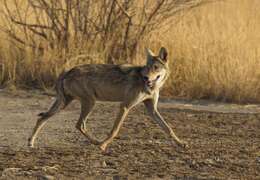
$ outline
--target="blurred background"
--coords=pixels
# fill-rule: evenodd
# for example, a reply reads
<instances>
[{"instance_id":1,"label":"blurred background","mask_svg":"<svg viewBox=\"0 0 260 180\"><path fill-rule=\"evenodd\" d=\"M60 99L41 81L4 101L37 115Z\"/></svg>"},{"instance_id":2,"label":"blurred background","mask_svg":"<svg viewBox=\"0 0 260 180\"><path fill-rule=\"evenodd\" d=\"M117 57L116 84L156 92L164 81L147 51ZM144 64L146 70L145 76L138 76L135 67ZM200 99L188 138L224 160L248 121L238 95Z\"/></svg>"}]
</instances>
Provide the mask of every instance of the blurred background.
<instances>
[{"instance_id":1,"label":"blurred background","mask_svg":"<svg viewBox=\"0 0 260 180\"><path fill-rule=\"evenodd\" d=\"M171 74L163 90L163 95L176 98L197 99L209 99L232 102L245 103L260 103L260 0L217 0L213 1L199 0L96 0L0 0L0 87L12 89L21 88L34 88L48 90L53 88L55 80L62 71L67 70L78 64L95 63L110 63L114 64L129 63L142 65L146 62L145 47L151 48L156 53L162 45L168 49Z\"/></svg>"}]
</instances>

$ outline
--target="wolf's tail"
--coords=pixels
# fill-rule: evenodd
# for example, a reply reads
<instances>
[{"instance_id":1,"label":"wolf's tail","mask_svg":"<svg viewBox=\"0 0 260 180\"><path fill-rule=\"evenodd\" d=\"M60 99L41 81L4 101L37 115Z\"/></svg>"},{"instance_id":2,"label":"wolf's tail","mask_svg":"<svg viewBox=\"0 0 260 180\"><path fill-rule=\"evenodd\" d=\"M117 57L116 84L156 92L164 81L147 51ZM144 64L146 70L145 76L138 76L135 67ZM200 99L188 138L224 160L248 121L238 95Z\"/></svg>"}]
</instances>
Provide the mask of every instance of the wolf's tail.
<instances>
[{"instance_id":1,"label":"wolf's tail","mask_svg":"<svg viewBox=\"0 0 260 180\"><path fill-rule=\"evenodd\" d=\"M64 71L59 77L56 83L56 87L55 87L57 95L56 98L55 102L53 104L50 109L46 112L39 113L38 116L40 116L41 119L46 119L50 117L56 113L60 110L66 107L66 105L72 100L68 95L67 97L64 90L63 81L64 79L66 74Z\"/></svg>"}]
</instances>

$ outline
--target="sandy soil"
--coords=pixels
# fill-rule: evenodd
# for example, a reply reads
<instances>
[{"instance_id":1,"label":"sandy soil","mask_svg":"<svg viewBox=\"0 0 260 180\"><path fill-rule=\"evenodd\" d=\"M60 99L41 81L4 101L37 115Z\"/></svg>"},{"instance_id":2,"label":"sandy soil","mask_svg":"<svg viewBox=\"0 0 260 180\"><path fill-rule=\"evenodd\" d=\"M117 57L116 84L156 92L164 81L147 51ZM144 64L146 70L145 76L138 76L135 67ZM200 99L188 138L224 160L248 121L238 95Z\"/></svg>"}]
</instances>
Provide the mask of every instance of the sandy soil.
<instances>
[{"instance_id":1,"label":"sandy soil","mask_svg":"<svg viewBox=\"0 0 260 180\"><path fill-rule=\"evenodd\" d=\"M40 112L47 110L54 98L35 92L19 92L15 94L0 92L0 179L187 179L191 180L204 179L260 179L260 117L259 110L254 106L253 111L242 111L250 106L237 107L235 112L226 110L230 107L220 106L226 111L213 111L218 106L204 104L204 107L212 107L205 109L201 108L195 104L188 105L183 102L179 104L168 100L160 103L159 110L164 117L171 125L179 137L188 142L190 149L183 149L175 145L163 132L160 128L149 119L142 105L133 109L125 122L118 136L111 144L107 153L102 153L96 146L89 144L83 136L74 128L79 114L79 106L77 102L72 103L68 108L50 119L39 135L36 141L36 149L26 148L27 140L36 121L36 115ZM111 128L118 109L118 103L98 103L88 122L88 129L99 139L105 138Z\"/></svg>"}]
</instances>

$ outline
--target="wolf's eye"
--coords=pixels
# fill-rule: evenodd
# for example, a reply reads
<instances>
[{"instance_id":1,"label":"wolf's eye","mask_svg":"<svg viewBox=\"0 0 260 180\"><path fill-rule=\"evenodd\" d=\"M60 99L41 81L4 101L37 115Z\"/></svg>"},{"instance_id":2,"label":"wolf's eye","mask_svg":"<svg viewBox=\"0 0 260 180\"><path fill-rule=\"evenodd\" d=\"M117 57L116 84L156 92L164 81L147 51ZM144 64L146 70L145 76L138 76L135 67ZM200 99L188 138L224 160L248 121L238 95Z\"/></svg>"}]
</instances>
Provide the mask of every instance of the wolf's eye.
<instances>
[{"instance_id":1,"label":"wolf's eye","mask_svg":"<svg viewBox=\"0 0 260 180\"><path fill-rule=\"evenodd\" d=\"M160 76L159 74L156 78L157 81L160 77Z\"/></svg>"},{"instance_id":2,"label":"wolf's eye","mask_svg":"<svg viewBox=\"0 0 260 180\"><path fill-rule=\"evenodd\" d=\"M150 79L146 76L143 77L144 81L148 81Z\"/></svg>"},{"instance_id":3,"label":"wolf's eye","mask_svg":"<svg viewBox=\"0 0 260 180\"><path fill-rule=\"evenodd\" d=\"M156 65L154 65L154 69L157 70L159 67Z\"/></svg>"}]
</instances>

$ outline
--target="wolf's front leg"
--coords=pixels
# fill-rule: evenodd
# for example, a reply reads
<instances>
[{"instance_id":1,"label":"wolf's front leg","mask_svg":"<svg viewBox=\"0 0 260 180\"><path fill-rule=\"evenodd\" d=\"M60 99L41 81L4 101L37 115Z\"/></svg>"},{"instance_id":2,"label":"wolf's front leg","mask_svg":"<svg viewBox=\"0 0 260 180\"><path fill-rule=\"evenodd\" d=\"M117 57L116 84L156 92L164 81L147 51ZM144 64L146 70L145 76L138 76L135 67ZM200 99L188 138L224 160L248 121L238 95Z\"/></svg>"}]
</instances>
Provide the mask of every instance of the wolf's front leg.
<instances>
[{"instance_id":1,"label":"wolf's front leg","mask_svg":"<svg viewBox=\"0 0 260 180\"><path fill-rule=\"evenodd\" d=\"M126 106L121 106L120 109L120 111L114 123L114 125L112 131L111 131L109 136L101 143L100 147L102 151L105 151L108 144L112 142L111 141L115 138L113 137L116 137L123 123L123 122L127 115L129 111L129 108L125 107Z\"/></svg>"},{"instance_id":2,"label":"wolf's front leg","mask_svg":"<svg viewBox=\"0 0 260 180\"><path fill-rule=\"evenodd\" d=\"M187 143L179 139L174 132L170 126L162 117L158 111L156 106L157 104L157 100L155 99L150 99L145 101L144 102L144 103L147 109L149 114L154 121L169 135L174 139L177 144L183 147L188 147Z\"/></svg>"}]
</instances>

